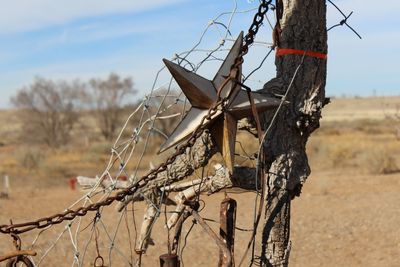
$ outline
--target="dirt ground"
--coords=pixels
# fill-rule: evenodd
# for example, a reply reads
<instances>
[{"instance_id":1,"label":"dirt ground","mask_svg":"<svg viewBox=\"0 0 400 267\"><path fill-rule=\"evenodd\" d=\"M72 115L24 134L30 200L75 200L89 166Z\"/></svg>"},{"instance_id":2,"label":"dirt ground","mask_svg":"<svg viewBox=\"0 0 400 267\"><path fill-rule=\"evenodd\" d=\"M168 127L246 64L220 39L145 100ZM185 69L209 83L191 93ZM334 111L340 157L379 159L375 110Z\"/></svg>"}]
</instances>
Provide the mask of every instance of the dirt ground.
<instances>
[{"instance_id":1,"label":"dirt ground","mask_svg":"<svg viewBox=\"0 0 400 267\"><path fill-rule=\"evenodd\" d=\"M313 173L306 184L301 196L293 201L291 235L292 247L289 266L400 266L400 212L398 206L400 202L400 174L377 176L359 175L347 175L336 173ZM11 218L16 222L46 215L61 210L78 198L83 192L69 190L68 185L64 187L55 187L50 190L36 189L28 187L12 190L10 199L0 199L0 222L6 222ZM195 225L187 240L183 255L184 266L216 266L218 250L212 241L201 229L200 225ZM149 248L148 253L143 256L143 266L158 266L158 256L166 252L167 232L163 226L164 218L160 218L153 232L153 238L156 245ZM67 233L65 237L39 266L71 266L73 248ZM243 228L251 228L253 219L254 193L236 194L231 193L230 196L238 201L238 216L237 226ZM210 197L205 196L206 206L201 214L206 218L218 220L219 204L225 195L220 193ZM58 236L65 226L57 226L40 238L42 243L38 243L38 259ZM248 232L236 231L236 261L239 262L249 238ZM11 238L0 236L0 255L12 248ZM119 215L111 206L103 219L106 225ZM129 266L118 257L119 253L113 252L113 266ZM100 250L108 264L109 260L105 242L101 241ZM84 266L93 266L94 249L91 249ZM143 206L140 204L135 207L137 211L137 223L140 223ZM32 241L33 235L22 235L23 242L27 245ZM122 250L129 249L129 245L116 242L115 247ZM192 222L188 221L182 234L186 234ZM210 226L217 230L219 225L209 221ZM123 234L126 238L126 229L122 227ZM83 232L82 239L86 238ZM94 248L93 242L89 244Z\"/></svg>"},{"instance_id":2,"label":"dirt ground","mask_svg":"<svg viewBox=\"0 0 400 267\"><path fill-rule=\"evenodd\" d=\"M310 139L307 150L313 172L304 186L301 196L292 201L290 266L300 267L327 266L369 266L400 267L400 171L400 140L396 135L397 123L387 117L397 113L400 106L400 96L390 98L336 99L324 110L321 128ZM104 209L96 231L92 230L95 213L90 213L80 221L80 230L76 232L78 220L69 227L67 223L54 226L43 232L37 230L21 236L23 248L29 248L36 238L34 249L39 253L33 258L37 266L72 266L76 246L80 253L75 255L80 261L84 260L83 266L92 266L96 257L96 232L100 256L104 258L105 266L129 266L128 262L138 258L132 251L135 238L135 226L139 227L143 216L144 204L138 203L122 216L113 205ZM54 168L44 168L47 179L31 171L21 172L25 175L11 174L11 190L9 199L0 198L0 224L7 224L11 218L14 223L28 221L62 211L85 193L78 190L72 191L68 185L68 176L60 178L55 175ZM219 250L210 237L206 235L198 224L194 224L191 231L192 220L188 219L184 225L180 246L182 267L217 266ZM167 252L168 232L165 227L165 218L162 214L153 228L152 237L155 243L142 258L142 266L159 266L159 256ZM237 226L243 229L251 229L253 225L255 194L230 192L227 194L238 201ZM64 164L62 169L77 168L82 174L84 162L83 150L71 150L60 150L57 157L49 155L52 164ZM219 208L224 192L209 197L204 195L205 206L201 213L211 227L218 233ZM9 160L16 153L12 142L8 146L6 141L0 151L0 167L9 171L13 165L16 170L20 169L18 158ZM237 266L243 256L250 237L250 232L236 230L235 259ZM0 235L0 256L13 250L12 239L8 236ZM1 128L0 135L2 141L13 136L14 128ZM6 119L13 112L0 113ZM29 149L21 145L16 152ZM92 198L82 200L88 202L97 200ZM244 262L249 263L251 252ZM254 252L258 255L259 245ZM103 150L95 150L96 155ZM259 234L256 242L260 244Z\"/></svg>"}]
</instances>

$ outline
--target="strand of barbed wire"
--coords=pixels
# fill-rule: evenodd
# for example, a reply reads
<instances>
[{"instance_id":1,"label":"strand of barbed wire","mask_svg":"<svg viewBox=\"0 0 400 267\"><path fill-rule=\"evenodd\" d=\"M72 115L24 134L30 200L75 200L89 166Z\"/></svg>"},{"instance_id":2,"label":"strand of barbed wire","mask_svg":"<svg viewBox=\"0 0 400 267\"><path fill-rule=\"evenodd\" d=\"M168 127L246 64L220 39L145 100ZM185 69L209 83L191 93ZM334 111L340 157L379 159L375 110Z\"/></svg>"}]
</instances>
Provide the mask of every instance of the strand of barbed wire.
<instances>
[{"instance_id":1,"label":"strand of barbed wire","mask_svg":"<svg viewBox=\"0 0 400 267\"><path fill-rule=\"evenodd\" d=\"M131 113L119 134L112 148L110 159L104 172L99 177L95 185L85 195L69 206L69 209L83 202L83 207L89 203L93 203L91 199L103 193L100 199L103 199L110 194L117 181L117 177L126 171L126 165L132 157L136 149L136 145L139 141L138 139L144 128L145 124L150 123L148 134L145 138L145 145L139 158L134 174L129 178L132 183L136 177L145 152L147 148L151 132L155 129L154 125L160 114L162 114L161 107L170 92L172 79L168 83L167 95L161 96L157 96L162 98L161 103L153 116L147 107L152 98L155 97L154 93L165 86L155 87L158 81L159 75L166 67L162 67L159 71L156 76L150 93L145 98L135 111ZM215 57L214 53L218 51L227 51L222 48L226 40L231 41L227 36L231 36L230 27L233 18L236 14L252 12L255 8L241 11L237 11L237 2L233 0L234 6L233 11L221 13L208 25L199 40L192 49L181 53L176 58L180 63L184 62L189 55L196 52L203 52L207 53L206 57L192 69L196 72L201 66L205 62L212 59L217 60L224 60L221 58ZM85 255L90 243L91 237L84 247L83 253L81 253L80 262L78 258L79 252L79 236L81 225L83 218L80 217L74 234L72 234L71 225L75 222L70 222L44 254L37 264L38 266L59 241L62 235L67 231L71 240L72 245L75 251L74 254L72 266L76 264L79 266L83 265ZM197 49L211 25L219 29L218 26L224 28L225 35L219 30L220 35L224 37L224 41L221 41L215 49ZM139 128L135 128L130 139L120 142L123 134L127 128L130 120L140 112L141 111L139 123ZM117 161L120 167L114 179L111 174L111 170ZM106 179L110 180L111 184L105 193L103 188L101 188L102 182ZM123 213L118 220L116 229L113 235L114 237L110 241L114 242L118 232ZM216 21L225 15L230 15L229 20L227 24ZM101 215L97 223L101 224L110 240L110 235L105 228ZM111 252L114 246L110 246L109 257L111 263ZM265 45L269 43L256 42L255 45ZM41 231L35 239L34 244L41 234ZM182 93L176 96L178 100Z\"/></svg>"},{"instance_id":2,"label":"strand of barbed wire","mask_svg":"<svg viewBox=\"0 0 400 267\"><path fill-rule=\"evenodd\" d=\"M190 54L191 53L187 53L186 56ZM210 52L216 51L218 50L214 50ZM192 49L192 51L193 51L193 50Z\"/></svg>"},{"instance_id":3,"label":"strand of barbed wire","mask_svg":"<svg viewBox=\"0 0 400 267\"><path fill-rule=\"evenodd\" d=\"M200 67L198 65L195 69L193 66L193 69L194 71ZM202 62L201 63L205 62L208 58L209 57L211 56L209 56ZM218 51L218 49L211 51L213 54L214 51ZM228 32L229 32L228 28L226 28ZM288 89L289 91L289 89L291 85L291 83ZM297 68L296 72L297 74L297 70L298 70ZM348 18L351 14L347 17ZM265 60L264 58L263 63ZM269 54L268 52L268 54L267 57ZM261 65L263 64L262 62Z\"/></svg>"},{"instance_id":4,"label":"strand of barbed wire","mask_svg":"<svg viewBox=\"0 0 400 267\"><path fill-rule=\"evenodd\" d=\"M300 62L296 68L291 79L289 84L282 98L278 107L274 113L269 123L267 128L264 133L259 144L258 151L258 155L261 155L262 153L264 143L271 129L275 122L277 117L283 106L297 76L297 74L304 62L305 54L304 54ZM255 204L254 209L256 212L258 208L258 213L254 212L255 216L254 220L255 224L253 230L252 228L253 233L248 245L239 263L239 267L243 264L247 256L250 246L252 247L252 253L250 263L250 267L255 263L255 237L259 219L255 217L261 214L261 210L257 206L259 194L256 194L256 199L253 204ZM260 165L260 158L258 157L255 171L256 175L255 180L256 188L258 192L258 175L260 171L261 166ZM261 201L263 201L264 196L261 196ZM267 188L268 186L269 181L267 181Z\"/></svg>"},{"instance_id":5,"label":"strand of barbed wire","mask_svg":"<svg viewBox=\"0 0 400 267\"><path fill-rule=\"evenodd\" d=\"M102 199L110 194L118 179L112 177L110 171L115 163L119 161L120 168L116 177L120 176L123 172L127 173L126 169L126 165L134 154L138 140L140 134L147 123L151 123L148 133L145 139L145 145L134 173L130 178L131 182L137 177L139 166L142 161L152 131L157 131L154 125L160 114L162 114L161 107L167 97L167 93L163 96L156 96L163 98L159 107L154 115L151 115L146 105L149 103L151 98L155 97L152 93L163 87L156 88L159 73L165 69L164 66L156 75L151 92L143 101L136 110L129 117L122 129L113 147L110 159L106 169L89 192L69 207L71 208L84 201L83 206L90 202L90 198L102 193L98 191L101 184L104 179L109 179L111 183L108 193L104 194ZM209 24L206 28L197 44L190 50L183 52L176 56L176 60L181 64L187 62L186 66L190 65L193 71L197 71L204 62L211 60L223 60L214 56L214 53L218 51L226 51L226 49L222 49L225 40L232 41L227 36L231 36L230 30L230 24L235 14L250 12L255 9L251 9L244 11L237 11L237 4L234 0L235 5L234 10L230 12L221 13L212 23L222 35L218 27L219 26L225 29L225 39L218 44L217 48L211 49L195 49L200 45L205 34L211 25ZM67 228L70 235L72 244L75 250L74 262L76 262L76 255L78 252L78 238L81 222L83 218L79 218L79 221L74 238L71 231L71 224L63 230L62 234L57 237L54 243L45 253L39 261L38 266L46 256L55 246ZM131 118L137 114L141 109L142 111L139 122L139 129L135 128L131 138L119 144L123 133L126 129ZM187 57L194 52L204 52L209 54L199 63L195 67L191 62L187 60ZM361 38L355 30L347 24L347 19L351 16L352 12L347 16L332 2L327 0L341 12L345 19L337 25L332 26L329 30L340 25L346 24L357 36ZM226 14L231 14L227 25L215 20ZM246 80L256 71L262 66L266 58L273 51L271 50L256 69L251 72L245 79ZM117 235L122 216L127 216L123 213L119 218L113 240L114 242ZM114 246L110 246L109 255L110 264L111 262L111 252ZM261 43L255 42L255 45L269 45L270 43ZM168 93L170 92L172 80L168 84ZM41 232L35 238L34 244L39 237ZM121 145L123 147L119 152L118 149ZM84 258L82 256L82 263L77 265L83 264ZM177 99L183 94L180 92ZM147 114L147 120L143 121ZM83 254L85 256L87 246ZM103 223L100 217L99 221ZM120 154L124 154L123 158ZM271 27L272 25L268 20Z\"/></svg>"},{"instance_id":6,"label":"strand of barbed wire","mask_svg":"<svg viewBox=\"0 0 400 267\"><path fill-rule=\"evenodd\" d=\"M333 1L329 0L327 0L332 6L336 8L344 18L338 23L328 28L327 31L329 31L336 27L345 25L360 39L362 39L361 35L352 27L347 22L350 17L353 13L353 11L350 12L349 15L346 15Z\"/></svg>"}]
</instances>

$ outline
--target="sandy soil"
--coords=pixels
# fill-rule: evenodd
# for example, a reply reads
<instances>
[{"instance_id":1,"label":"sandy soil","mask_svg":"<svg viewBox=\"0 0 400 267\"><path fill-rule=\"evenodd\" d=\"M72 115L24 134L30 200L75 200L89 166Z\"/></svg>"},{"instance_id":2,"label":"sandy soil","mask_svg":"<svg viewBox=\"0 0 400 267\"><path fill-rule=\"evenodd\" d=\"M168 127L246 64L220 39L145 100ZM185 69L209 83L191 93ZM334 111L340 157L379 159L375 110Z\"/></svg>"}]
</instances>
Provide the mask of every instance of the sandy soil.
<instances>
[{"instance_id":1,"label":"sandy soil","mask_svg":"<svg viewBox=\"0 0 400 267\"><path fill-rule=\"evenodd\" d=\"M349 172L337 170L333 172L313 172L304 187L302 195L293 201L291 233L292 247L289 266L346 266L369 266L396 267L400 266L400 173L380 176L360 174L361 170L351 166ZM0 199L0 224L8 223L11 218L16 223L50 215L63 210L84 194L79 191L71 191L67 185L59 185L60 180L45 180L18 178L13 177L11 184L12 190L9 199ZM36 231L21 235L23 248L28 248L39 234L34 248L39 254L33 259L42 266L71 266L76 244L80 252L78 258L85 261L83 266L92 266L96 256L95 231L93 231L92 222L95 215L91 213L82 219L77 244L70 241L75 238L76 222L70 228L63 224L52 227L44 232ZM144 204L138 203L130 210L127 217L122 217L119 229L114 242L110 242L117 227L120 215L113 206L105 208L98 227L98 242L100 254L104 257L106 266L129 266L131 246L134 241L134 213L136 225L140 225L143 214ZM399 105L400 97L388 98L337 99L323 111L323 122L362 119L382 119L388 114L395 114ZM218 248L196 223L187 238L182 258L185 266L217 266L218 256ZM142 258L142 266L159 266L158 256L167 252L167 232L164 227L165 218L162 214L153 230L154 244ZM232 193L228 195L238 201L237 227L248 229L252 227L255 194L249 193L237 194ZM219 205L225 194L221 193L208 197L202 197L206 204L201 214L205 218L219 221ZM249 232L236 231L235 261L240 261L250 237ZM0 255L13 250L12 241L9 236L0 235ZM7 128L1 127L3 140L13 136L15 128ZM311 160L313 170L327 170L319 161ZM382 138L379 142L372 138L378 144L387 142L387 137L370 132L371 136ZM189 218L182 232L184 237L193 223ZM0 112L0 120L9 118L14 113ZM218 223L209 221L210 226L218 233ZM12 153L10 148L4 147L3 153L4 157ZM317 154L324 160L330 160L326 156ZM110 243L115 244L110 251ZM185 243L182 238L181 247ZM393 146L399 143L392 142ZM0 266L5 266L4 261Z\"/></svg>"},{"instance_id":2,"label":"sandy soil","mask_svg":"<svg viewBox=\"0 0 400 267\"><path fill-rule=\"evenodd\" d=\"M334 173L314 173L306 184L301 197L294 200L292 208L292 247L290 261L290 266L400 266L400 212L399 208L400 198L400 175L370 176L345 175ZM56 187L46 190L27 187L12 190L10 199L0 199L0 223L7 223L10 218L17 222L42 216L62 210L80 196L82 192L72 191L67 187ZM187 240L183 255L184 266L217 266L218 249L211 239L202 231L200 225L195 225ZM73 247L67 229L60 241L39 266L71 266L73 255ZM163 215L154 228L153 237L156 245L149 248L148 253L143 256L143 266L158 266L158 256L167 251L167 232L163 226L164 220ZM253 219L254 194L229 194L238 201L238 217L237 226L250 229ZM111 258L113 266L129 266L121 256L119 250L130 258L128 231L124 224L119 232ZM63 224L52 228L41 235L36 247L39 255L35 257L36 263L47 249L66 228ZM210 197L203 197L207 204L201 214L206 218L218 220L219 212L219 204L225 195L221 193ZM249 238L249 233L236 231L236 262L240 260ZM104 211L102 219L107 230L111 233L118 215L111 206ZM107 247L110 243L100 226L99 244L100 252L109 267L110 260ZM79 234L81 244L90 239L91 229L90 222L95 214L91 214L82 222L82 226L90 226ZM92 266L95 255L94 237L89 244L88 254L79 256L86 258L84 266ZM12 243L10 237L0 235L0 255L12 249ZM25 248L32 242L34 235L25 233L22 237ZM135 207L137 223L140 223L143 205L138 203ZM128 221L131 236L133 240L133 222L129 216ZM185 234L192 223L188 219L183 234ZM209 221L210 226L217 230L219 225ZM0 266L6 266L3 262ZM124 218L122 224L126 223Z\"/></svg>"},{"instance_id":3,"label":"sandy soil","mask_svg":"<svg viewBox=\"0 0 400 267\"><path fill-rule=\"evenodd\" d=\"M323 111L323 121L350 121L362 119L375 120L379 120L383 119L387 117L391 117L395 114L399 114L400 108L400 96L392 96L390 97L376 97L354 98L336 98L332 99L332 103L326 106Z\"/></svg>"}]
</instances>

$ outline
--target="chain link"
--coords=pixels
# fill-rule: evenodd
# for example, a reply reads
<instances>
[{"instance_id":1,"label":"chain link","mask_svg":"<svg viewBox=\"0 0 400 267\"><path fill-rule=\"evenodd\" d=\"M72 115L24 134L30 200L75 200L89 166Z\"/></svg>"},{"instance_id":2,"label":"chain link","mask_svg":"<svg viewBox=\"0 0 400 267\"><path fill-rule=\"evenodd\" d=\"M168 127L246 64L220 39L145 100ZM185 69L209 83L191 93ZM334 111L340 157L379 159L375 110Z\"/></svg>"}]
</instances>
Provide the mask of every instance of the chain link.
<instances>
[{"instance_id":1,"label":"chain link","mask_svg":"<svg viewBox=\"0 0 400 267\"><path fill-rule=\"evenodd\" d=\"M265 16L271 4L272 0L266 1L267 0L262 0L259 6L258 11L255 15L253 19L253 22L248 31L248 32L244 38L244 44L242 48L241 58L242 57L248 53L249 46L254 43L254 41L255 37L258 32L259 29L263 22Z\"/></svg>"},{"instance_id":2,"label":"chain link","mask_svg":"<svg viewBox=\"0 0 400 267\"><path fill-rule=\"evenodd\" d=\"M208 111L207 115L205 116L189 138L183 145L179 146L175 153L168 158L164 163L151 171L129 187L116 193L115 195L108 197L104 200L96 203L91 204L85 207L81 207L75 210L66 210L65 212L56 214L52 216L46 217L33 221L18 224L0 225L0 233L7 234L21 234L36 229L41 229L67 221L71 221L77 217L83 217L90 211L97 211L102 207L109 206L115 201L122 201L128 196L132 195L141 188L145 187L148 183L156 178L158 174L167 170L168 166L174 163L178 156L184 154L187 150L194 146L195 142L206 130L208 125L204 121L210 121L217 112L223 108L225 101L228 97L221 99L220 94L225 85L232 80L237 81L240 66L243 62L243 56L247 54L250 46L253 44L255 37L260 27L272 1L262 0L248 32L244 38L244 42L242 48L231 69L230 75L226 78L218 90L218 99Z\"/></svg>"}]
</instances>

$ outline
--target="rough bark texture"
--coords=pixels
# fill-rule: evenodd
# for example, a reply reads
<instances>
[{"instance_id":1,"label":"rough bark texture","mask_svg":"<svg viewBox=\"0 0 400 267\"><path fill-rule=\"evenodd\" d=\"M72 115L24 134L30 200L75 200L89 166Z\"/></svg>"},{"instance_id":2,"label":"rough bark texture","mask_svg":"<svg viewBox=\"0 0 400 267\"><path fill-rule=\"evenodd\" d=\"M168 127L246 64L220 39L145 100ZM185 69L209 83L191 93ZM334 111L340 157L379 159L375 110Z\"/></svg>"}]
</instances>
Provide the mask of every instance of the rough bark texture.
<instances>
[{"instance_id":1,"label":"rough bark texture","mask_svg":"<svg viewBox=\"0 0 400 267\"><path fill-rule=\"evenodd\" d=\"M287 266L290 249L290 202L295 196L300 194L301 188L310 173L310 169L305 149L308 138L313 131L319 127L319 120L321 116L321 110L327 102L325 97L326 67L326 60L296 55L287 55L276 58L277 76L266 84L261 91L270 96L285 95L294 76L294 79L286 98L289 103L283 106L269 131L264 144L264 157L265 183L266 187L265 194L266 204L262 235L261 266ZM282 0L284 9L280 23L282 31L279 40L279 47L327 53L326 14L326 5L324 0ZM209 135L205 132L202 137L198 139L194 147L181 156L165 171L161 173L142 190L124 202L122 207L131 201L137 201L145 199L152 195L159 196L163 187L179 181L192 174L194 170L207 164L212 155L216 153L215 147ZM210 193L229 187L237 187L249 190L256 190L255 169L242 167L235 167L232 177L216 174L204 185L204 190ZM272 112L262 114L264 130L271 124ZM245 123L244 129L252 128ZM297 75L293 76L298 68Z\"/></svg>"},{"instance_id":2,"label":"rough bark texture","mask_svg":"<svg viewBox=\"0 0 400 267\"><path fill-rule=\"evenodd\" d=\"M132 201L141 201L150 195L154 194L160 196L161 194L161 188L168 186L190 176L197 169L207 165L209 160L217 151L208 132L204 132L202 136L197 139L193 147L187 149L185 153L177 157L173 164L168 165L167 170L158 173L157 177L148 183L145 188L140 189L133 195L126 198L125 201L120 204L118 209L122 210L126 205Z\"/></svg>"},{"instance_id":3,"label":"rough bark texture","mask_svg":"<svg viewBox=\"0 0 400 267\"><path fill-rule=\"evenodd\" d=\"M266 207L262 240L261 266L287 266L290 247L289 235L290 227L290 203L292 198L300 193L301 187L310 173L310 169L305 149L307 139L312 132L319 127L319 121L322 108L326 102L324 89L326 80L326 60L305 56L302 64L287 95L286 99L290 103L282 108L264 144L266 173L266 182L268 186L266 194ZM327 53L326 14L326 5L324 0L283 0L283 16L280 22L282 31L280 35L280 47ZM276 58L277 77L265 85L264 89L265 93L285 94L297 68L301 63L304 56L294 55L287 55ZM269 126L271 117L266 113L263 117L265 127Z\"/></svg>"},{"instance_id":4,"label":"rough bark texture","mask_svg":"<svg viewBox=\"0 0 400 267\"><path fill-rule=\"evenodd\" d=\"M192 149L187 149L186 153L178 156L174 163L168 166L168 169L158 174L156 178L148 183L146 187L137 191L134 195L127 197L124 201L119 204L118 209L121 211L126 205L132 201L142 201L155 195L161 196L161 189L180 181L189 176L197 169L206 165L210 159L217 151L215 146L208 132L205 132L196 142ZM224 167L222 171L216 171L214 175L210 177L209 182L205 184L205 191L210 194L215 193L225 188L236 187L246 190L252 191L256 191L255 168L239 167L235 167L232 177L228 175L224 175L226 170ZM115 188L126 188L130 184L126 183L120 182L112 186ZM101 185L107 189L112 185L105 182ZM78 180L81 186L85 186L83 181ZM97 182L93 179L92 186ZM259 180L257 184L261 184Z\"/></svg>"}]
</instances>

